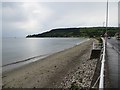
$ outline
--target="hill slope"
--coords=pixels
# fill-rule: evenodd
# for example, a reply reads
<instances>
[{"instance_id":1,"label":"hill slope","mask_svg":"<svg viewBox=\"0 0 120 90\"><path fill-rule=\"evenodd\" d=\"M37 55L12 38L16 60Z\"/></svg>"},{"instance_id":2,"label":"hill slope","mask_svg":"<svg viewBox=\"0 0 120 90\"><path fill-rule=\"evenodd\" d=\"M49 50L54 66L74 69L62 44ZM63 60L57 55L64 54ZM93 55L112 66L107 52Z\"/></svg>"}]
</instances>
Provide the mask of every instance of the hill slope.
<instances>
[{"instance_id":1,"label":"hill slope","mask_svg":"<svg viewBox=\"0 0 120 90\"><path fill-rule=\"evenodd\" d=\"M26 36L27 38L36 37L36 38L43 37L97 37L104 34L106 32L106 28L100 27L91 27L89 28L65 28L53 29L47 32L46 32L39 34L35 34ZM108 30L107 31L109 36L114 36L116 32L120 31L120 28L116 27L108 27Z\"/></svg>"}]
</instances>

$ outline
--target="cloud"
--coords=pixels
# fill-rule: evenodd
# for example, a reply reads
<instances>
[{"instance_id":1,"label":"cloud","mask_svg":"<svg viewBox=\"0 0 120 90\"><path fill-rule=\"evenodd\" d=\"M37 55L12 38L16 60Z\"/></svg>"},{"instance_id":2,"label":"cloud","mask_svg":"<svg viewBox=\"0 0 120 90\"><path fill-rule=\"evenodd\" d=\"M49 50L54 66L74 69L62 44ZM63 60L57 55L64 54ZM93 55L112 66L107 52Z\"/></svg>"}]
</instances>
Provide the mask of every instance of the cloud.
<instances>
[{"instance_id":1,"label":"cloud","mask_svg":"<svg viewBox=\"0 0 120 90\"><path fill-rule=\"evenodd\" d=\"M102 2L101 3L95 2L88 2L90 3L81 2L77 3L75 2L69 3L71 2L59 2L61 3L55 2L48 2L44 3L30 2L24 3L26 2L13 3L15 2L4 2L2 7L3 13L3 20L2 18L3 24L3 35L6 36L14 36L15 34L20 36L20 35L24 36L30 34L39 33L47 31L53 28L66 27L73 27L96 26L103 26L103 22L105 22L106 7L106 3ZM109 15L110 13L109 20L109 26L117 26L117 3L111 3L109 7Z\"/></svg>"},{"instance_id":2,"label":"cloud","mask_svg":"<svg viewBox=\"0 0 120 90\"><path fill-rule=\"evenodd\" d=\"M4 0L1 2L106 2L108 0ZM109 2L118 2L120 0L109 0Z\"/></svg>"},{"instance_id":3,"label":"cloud","mask_svg":"<svg viewBox=\"0 0 120 90\"><path fill-rule=\"evenodd\" d=\"M55 19L57 20L53 20L55 21L50 24L53 24L49 26L53 27L52 26L54 27L52 28L59 27L57 28L62 27L77 27L81 26L79 27L92 26L103 26L103 22L105 22L106 14L106 3L102 2L100 3L96 2L92 3L91 2L87 3L63 3L67 6L64 7L68 8L62 11L66 13L64 13L60 14L59 12L56 12L61 15L59 15L55 14L60 17ZM109 26L117 26L117 3L110 3L109 8ZM60 7L63 7L63 5L62 3ZM58 7L57 8L58 10Z\"/></svg>"},{"instance_id":4,"label":"cloud","mask_svg":"<svg viewBox=\"0 0 120 90\"><path fill-rule=\"evenodd\" d=\"M41 5L43 4L37 3L3 3L3 9L2 7L3 14L2 12L3 17L2 22L3 20L3 35L7 32L8 32L12 33L16 28L16 33L19 30L21 30L21 32L27 32L31 33L36 32L40 32L42 25L44 22L46 20L51 16L52 12L52 10L51 10L45 6Z\"/></svg>"},{"instance_id":5,"label":"cloud","mask_svg":"<svg viewBox=\"0 0 120 90\"><path fill-rule=\"evenodd\" d=\"M3 3L2 5L3 7L2 8L3 22L18 22L16 21L20 22L23 21L27 19L25 15L23 10L25 10L21 8L21 4L23 3Z\"/></svg>"},{"instance_id":6,"label":"cloud","mask_svg":"<svg viewBox=\"0 0 120 90\"><path fill-rule=\"evenodd\" d=\"M109 3L109 18L108 22L109 20L109 25L112 26L117 26L118 24L118 3Z\"/></svg>"}]
</instances>

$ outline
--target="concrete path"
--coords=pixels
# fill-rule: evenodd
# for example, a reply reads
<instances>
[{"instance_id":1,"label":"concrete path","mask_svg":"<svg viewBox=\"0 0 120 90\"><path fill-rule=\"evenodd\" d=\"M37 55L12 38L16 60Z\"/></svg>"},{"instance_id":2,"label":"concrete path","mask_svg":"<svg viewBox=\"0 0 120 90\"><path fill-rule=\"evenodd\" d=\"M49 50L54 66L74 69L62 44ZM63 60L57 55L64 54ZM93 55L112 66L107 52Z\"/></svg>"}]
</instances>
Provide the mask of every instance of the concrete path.
<instances>
[{"instance_id":1,"label":"concrete path","mask_svg":"<svg viewBox=\"0 0 120 90\"><path fill-rule=\"evenodd\" d=\"M109 76L111 83L112 88L118 88L119 87L118 83L119 85L119 73L120 75L119 70L120 65L119 62L119 52L118 54L119 49L117 52L116 48L117 50L119 46L116 44L114 42L112 38L111 40L108 40L107 47L107 56L109 71ZM114 44L112 44L113 42ZM111 42L112 40L112 43Z\"/></svg>"}]
</instances>

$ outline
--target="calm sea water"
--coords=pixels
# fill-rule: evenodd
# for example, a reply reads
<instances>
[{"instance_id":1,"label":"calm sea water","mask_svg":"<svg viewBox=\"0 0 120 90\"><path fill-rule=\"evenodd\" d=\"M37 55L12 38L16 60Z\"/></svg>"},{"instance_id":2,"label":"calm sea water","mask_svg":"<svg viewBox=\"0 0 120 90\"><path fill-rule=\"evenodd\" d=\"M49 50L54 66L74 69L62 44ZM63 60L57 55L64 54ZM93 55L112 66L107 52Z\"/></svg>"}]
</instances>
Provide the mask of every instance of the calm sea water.
<instances>
[{"instance_id":1,"label":"calm sea water","mask_svg":"<svg viewBox=\"0 0 120 90\"><path fill-rule=\"evenodd\" d=\"M71 47L81 43L82 42L88 39L82 38L3 38L2 45L2 65L4 65L19 61L23 61L27 59L29 59L29 61L28 61L13 65L14 64L3 67L3 71L7 71L6 70L14 68L25 64L28 63L35 61L39 59L47 56L53 53L58 52Z\"/></svg>"}]
</instances>

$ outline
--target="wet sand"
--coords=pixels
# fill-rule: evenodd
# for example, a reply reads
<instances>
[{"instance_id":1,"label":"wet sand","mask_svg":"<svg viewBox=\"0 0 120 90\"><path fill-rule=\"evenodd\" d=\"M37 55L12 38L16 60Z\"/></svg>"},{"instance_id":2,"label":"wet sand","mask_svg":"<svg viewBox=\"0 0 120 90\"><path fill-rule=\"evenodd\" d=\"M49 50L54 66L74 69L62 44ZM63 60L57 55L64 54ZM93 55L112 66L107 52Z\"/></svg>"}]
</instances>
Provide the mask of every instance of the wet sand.
<instances>
[{"instance_id":1,"label":"wet sand","mask_svg":"<svg viewBox=\"0 0 120 90\"><path fill-rule=\"evenodd\" d=\"M90 39L90 40L83 43L79 45L77 45L73 47L60 52L56 53L45 58L29 64L14 70L4 73L3 74L3 88L70 88L73 83L75 83L79 86L84 87L89 87L93 77L97 62L97 59L89 60L90 56L90 53L92 48L92 44L94 40Z\"/></svg>"}]
</instances>

